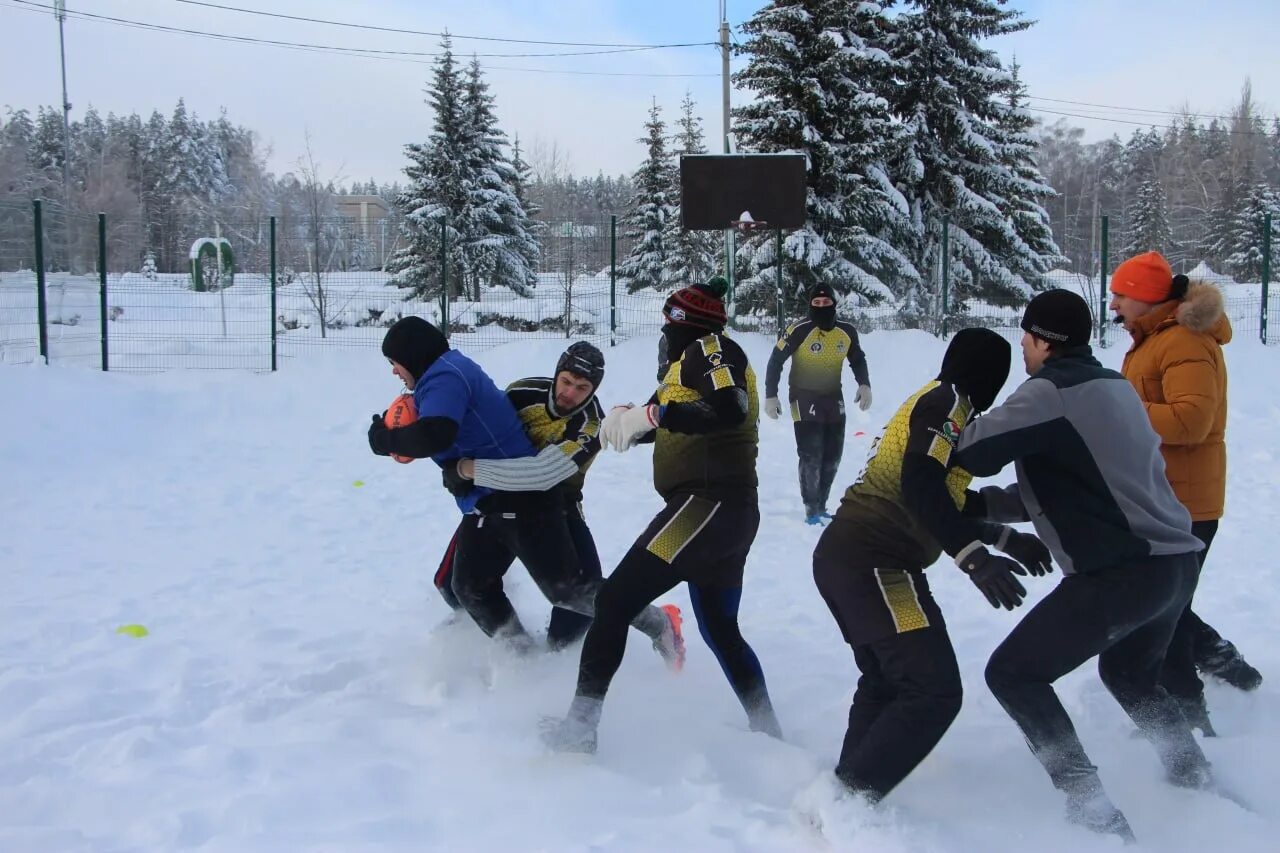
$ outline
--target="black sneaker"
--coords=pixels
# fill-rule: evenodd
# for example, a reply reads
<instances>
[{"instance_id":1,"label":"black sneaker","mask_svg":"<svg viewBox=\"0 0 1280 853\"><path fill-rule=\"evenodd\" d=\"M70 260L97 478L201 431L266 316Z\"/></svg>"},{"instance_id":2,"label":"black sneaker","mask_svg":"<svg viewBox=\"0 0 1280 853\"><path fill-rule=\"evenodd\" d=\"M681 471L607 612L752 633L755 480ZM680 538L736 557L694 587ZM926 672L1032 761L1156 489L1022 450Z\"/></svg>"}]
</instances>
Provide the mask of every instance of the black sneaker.
<instances>
[{"instance_id":1,"label":"black sneaker","mask_svg":"<svg viewBox=\"0 0 1280 853\"><path fill-rule=\"evenodd\" d=\"M1135 843L1136 839L1125 817L1115 806L1099 785L1096 789L1069 794L1066 809L1066 819L1070 822L1099 834L1108 834L1117 836L1129 844Z\"/></svg>"},{"instance_id":2,"label":"black sneaker","mask_svg":"<svg viewBox=\"0 0 1280 853\"><path fill-rule=\"evenodd\" d=\"M1232 642L1222 639L1205 649L1197 655L1196 666L1203 673L1214 677L1243 691L1255 690L1262 682L1262 677L1259 671L1247 663Z\"/></svg>"}]
</instances>

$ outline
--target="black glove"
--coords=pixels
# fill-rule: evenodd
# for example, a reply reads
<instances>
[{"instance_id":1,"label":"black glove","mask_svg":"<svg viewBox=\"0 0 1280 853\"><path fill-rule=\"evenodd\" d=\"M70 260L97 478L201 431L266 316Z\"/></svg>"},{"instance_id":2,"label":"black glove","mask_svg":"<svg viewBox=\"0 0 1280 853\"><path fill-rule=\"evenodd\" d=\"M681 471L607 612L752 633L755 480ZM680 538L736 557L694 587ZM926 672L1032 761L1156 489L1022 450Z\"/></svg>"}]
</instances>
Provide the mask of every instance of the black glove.
<instances>
[{"instance_id":1,"label":"black glove","mask_svg":"<svg viewBox=\"0 0 1280 853\"><path fill-rule=\"evenodd\" d=\"M1016 562L1003 556L991 554L981 543L975 542L965 548L956 559L957 563L983 593L994 608L1003 607L1008 610L1012 610L1020 605L1027 592L1014 574L1026 575L1026 570Z\"/></svg>"},{"instance_id":2,"label":"black glove","mask_svg":"<svg viewBox=\"0 0 1280 853\"><path fill-rule=\"evenodd\" d=\"M373 453L380 456L389 456L390 452L387 448L387 441L389 430L386 426L382 415L374 414L368 433L369 444Z\"/></svg>"},{"instance_id":3,"label":"black glove","mask_svg":"<svg viewBox=\"0 0 1280 853\"><path fill-rule=\"evenodd\" d=\"M455 497L463 497L472 491L475 486L474 481L463 477L458 471L458 464L461 459L453 459L444 463L442 470L442 478L444 487Z\"/></svg>"},{"instance_id":4,"label":"black glove","mask_svg":"<svg viewBox=\"0 0 1280 853\"><path fill-rule=\"evenodd\" d=\"M1020 563L1032 576L1042 576L1052 572L1052 557L1046 545L1034 534L1022 533L1006 527L999 540L996 544L997 548Z\"/></svg>"}]
</instances>

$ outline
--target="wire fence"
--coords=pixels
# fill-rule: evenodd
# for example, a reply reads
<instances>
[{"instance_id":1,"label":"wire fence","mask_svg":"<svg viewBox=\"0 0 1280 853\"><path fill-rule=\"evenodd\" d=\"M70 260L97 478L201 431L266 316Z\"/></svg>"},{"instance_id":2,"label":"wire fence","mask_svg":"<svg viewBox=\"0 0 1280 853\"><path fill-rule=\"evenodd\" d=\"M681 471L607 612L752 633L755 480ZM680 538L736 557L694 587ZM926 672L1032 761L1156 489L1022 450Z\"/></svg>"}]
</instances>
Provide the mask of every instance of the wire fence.
<instances>
[{"instance_id":1,"label":"wire fence","mask_svg":"<svg viewBox=\"0 0 1280 853\"><path fill-rule=\"evenodd\" d=\"M171 233L165 239L189 248L186 270L171 258L163 272L147 247L156 235L145 223L83 214L64 215L49 204L0 202L0 216L6 219L0 240L0 363L27 363L39 359L116 370L151 371L175 368L213 368L266 371L334 347L378 348L387 327L403 316L418 315L442 327L463 350L476 350L530 338L582 338L602 346L659 333L665 291L632 289L618 269L632 247L613 218L587 223L546 223L540 227L536 284L527 296L447 269L415 297L383 269L389 254L383 234L371 233L369 223L342 217L266 217ZM955 292L940 262L929 280L890 303L841 305L841 312L863 332L917 327L942 336L965 326L982 325L1017 340L1025 297L980 298ZM1186 246L1208 244L1208 234L1182 234L1174 268L1221 287L1236 335L1280 344L1280 333L1267 321L1280 307L1280 296L1269 289L1270 242L1261 223L1256 254L1257 281L1240 281L1217 270ZM1071 268L1051 271L1036 286L1066 288L1082 294L1094 308L1100 345L1125 342L1128 335L1108 322L1106 280L1137 239L1126 223L1103 216L1092 240L1096 250L1067 261ZM804 306L788 283L780 279L772 298L730 299L731 325L737 329L776 335ZM25 217L29 238L17 226Z\"/></svg>"}]
</instances>

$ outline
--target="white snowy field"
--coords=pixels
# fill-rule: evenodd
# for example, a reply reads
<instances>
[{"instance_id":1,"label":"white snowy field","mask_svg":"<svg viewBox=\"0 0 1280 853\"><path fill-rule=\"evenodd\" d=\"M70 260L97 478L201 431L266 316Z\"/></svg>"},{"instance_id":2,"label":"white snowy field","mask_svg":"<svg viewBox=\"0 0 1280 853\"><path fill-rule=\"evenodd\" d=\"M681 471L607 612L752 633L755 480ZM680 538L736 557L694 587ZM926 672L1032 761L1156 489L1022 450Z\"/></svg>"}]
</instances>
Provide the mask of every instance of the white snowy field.
<instances>
[{"instance_id":1,"label":"white snowy field","mask_svg":"<svg viewBox=\"0 0 1280 853\"><path fill-rule=\"evenodd\" d=\"M959 654L968 693L960 717L937 749L877 812L832 800L826 781L839 747L857 669L812 583L810 555L819 532L802 524L790 424L761 423L762 527L748 565L741 621L764 666L787 742L749 733L732 693L689 619L687 668L673 676L636 634L605 709L598 756L549 756L537 738L537 719L566 709L576 675L577 651L520 661L506 656L469 624L440 627L448 614L430 578L458 517L430 461L401 465L368 453L365 426L398 390L385 360L373 351L317 352L275 374L181 372L125 376L66 366L0 366L0 520L0 851L797 850L931 851L1120 850L1121 844L1063 824L1060 799L981 679L986 658L1020 615L992 610L972 584L944 560L929 571ZM1199 612L1239 646L1268 680L1250 695L1211 682L1207 692L1220 737L1203 744L1222 777L1252 802L1257 811L1164 784L1158 762L1087 665L1058 684L1083 740L1145 850L1275 850L1280 823L1280 652L1275 644L1280 584L1273 537L1280 521L1275 434L1280 418L1280 352L1243 339L1226 348L1232 369L1229 509L1197 597ZM864 337L877 402L868 414L853 413L837 492L855 476L872 438L897 405L935 372L945 344L920 332L879 332ZM660 505L649 480L649 449L606 454L588 477L586 507L608 572ZM654 341L632 341L609 351L604 403L641 400L653 389ZM499 382L551 371L561 341L514 343L477 354ZM507 583L527 624L542 627L549 608L517 564ZM797 818L796 800L824 815L823 836ZM762 375L770 339L741 338ZM1028 581L1033 602L1056 582L1056 575ZM147 626L142 639L116 633L125 623ZM689 611L683 588L669 598Z\"/></svg>"}]
</instances>

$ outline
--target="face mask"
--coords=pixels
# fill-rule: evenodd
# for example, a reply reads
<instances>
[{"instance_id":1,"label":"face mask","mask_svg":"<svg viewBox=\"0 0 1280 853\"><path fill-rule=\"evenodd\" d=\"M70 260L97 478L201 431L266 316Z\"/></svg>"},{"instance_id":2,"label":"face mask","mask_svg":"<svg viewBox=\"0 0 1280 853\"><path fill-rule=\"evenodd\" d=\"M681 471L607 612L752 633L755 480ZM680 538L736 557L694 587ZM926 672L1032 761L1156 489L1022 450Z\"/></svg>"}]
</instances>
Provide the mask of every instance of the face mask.
<instances>
[{"instance_id":1,"label":"face mask","mask_svg":"<svg viewBox=\"0 0 1280 853\"><path fill-rule=\"evenodd\" d=\"M710 333L708 330L688 325L675 323L668 323L662 327L662 333L667 342L666 356L671 363L681 357L686 348L700 338Z\"/></svg>"},{"instance_id":2,"label":"face mask","mask_svg":"<svg viewBox=\"0 0 1280 853\"><path fill-rule=\"evenodd\" d=\"M809 316L818 326L824 330L829 330L833 328L836 320L836 306L832 305L831 306L819 307L810 306L809 312Z\"/></svg>"}]
</instances>

